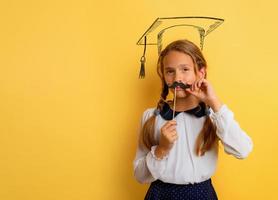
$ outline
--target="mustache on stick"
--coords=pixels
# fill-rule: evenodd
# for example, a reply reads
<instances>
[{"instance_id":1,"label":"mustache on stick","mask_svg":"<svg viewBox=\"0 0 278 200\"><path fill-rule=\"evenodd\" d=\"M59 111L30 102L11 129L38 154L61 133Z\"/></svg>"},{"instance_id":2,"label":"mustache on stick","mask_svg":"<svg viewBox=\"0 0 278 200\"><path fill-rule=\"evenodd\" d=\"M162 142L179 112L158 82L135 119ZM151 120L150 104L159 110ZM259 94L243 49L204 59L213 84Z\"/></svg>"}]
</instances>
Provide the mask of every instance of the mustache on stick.
<instances>
[{"instance_id":1,"label":"mustache on stick","mask_svg":"<svg viewBox=\"0 0 278 200\"><path fill-rule=\"evenodd\" d=\"M172 120L174 120L176 107L176 88L179 87L185 90L186 89L191 87L191 85L182 83L180 82L175 81L173 84L168 86L169 88L173 88L174 89L174 93L173 108L173 113Z\"/></svg>"},{"instance_id":2,"label":"mustache on stick","mask_svg":"<svg viewBox=\"0 0 278 200\"><path fill-rule=\"evenodd\" d=\"M191 87L191 85L182 83L180 82L176 82L176 80L173 84L168 86L170 88L174 88L179 87L183 89L186 89Z\"/></svg>"}]
</instances>

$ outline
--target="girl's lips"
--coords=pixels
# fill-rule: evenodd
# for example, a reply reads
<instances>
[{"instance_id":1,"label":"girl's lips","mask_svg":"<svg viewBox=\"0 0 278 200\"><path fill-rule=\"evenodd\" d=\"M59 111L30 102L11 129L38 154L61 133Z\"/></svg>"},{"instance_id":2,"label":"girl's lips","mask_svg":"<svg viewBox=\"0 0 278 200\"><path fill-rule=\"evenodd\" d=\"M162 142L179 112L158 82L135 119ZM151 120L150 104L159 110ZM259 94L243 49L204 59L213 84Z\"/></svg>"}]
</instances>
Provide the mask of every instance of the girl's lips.
<instances>
[{"instance_id":1,"label":"girl's lips","mask_svg":"<svg viewBox=\"0 0 278 200\"><path fill-rule=\"evenodd\" d=\"M176 91L184 91L184 89L178 86L176 87ZM175 90L174 88L173 90Z\"/></svg>"}]
</instances>

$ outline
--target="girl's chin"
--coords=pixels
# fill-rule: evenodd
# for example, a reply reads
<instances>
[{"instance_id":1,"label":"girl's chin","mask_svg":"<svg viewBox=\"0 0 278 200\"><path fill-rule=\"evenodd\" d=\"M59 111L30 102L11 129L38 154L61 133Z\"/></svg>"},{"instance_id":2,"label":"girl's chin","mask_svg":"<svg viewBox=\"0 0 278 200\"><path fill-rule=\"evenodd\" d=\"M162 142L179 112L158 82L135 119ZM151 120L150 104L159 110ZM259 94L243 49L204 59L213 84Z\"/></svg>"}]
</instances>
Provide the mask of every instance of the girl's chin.
<instances>
[{"instance_id":1,"label":"girl's chin","mask_svg":"<svg viewBox=\"0 0 278 200\"><path fill-rule=\"evenodd\" d=\"M190 94L183 91L179 91L176 93L176 97L179 98L186 98L186 97L190 96Z\"/></svg>"},{"instance_id":2,"label":"girl's chin","mask_svg":"<svg viewBox=\"0 0 278 200\"><path fill-rule=\"evenodd\" d=\"M179 99L183 99L188 97L190 95L183 94L185 95L177 95L176 98Z\"/></svg>"}]
</instances>

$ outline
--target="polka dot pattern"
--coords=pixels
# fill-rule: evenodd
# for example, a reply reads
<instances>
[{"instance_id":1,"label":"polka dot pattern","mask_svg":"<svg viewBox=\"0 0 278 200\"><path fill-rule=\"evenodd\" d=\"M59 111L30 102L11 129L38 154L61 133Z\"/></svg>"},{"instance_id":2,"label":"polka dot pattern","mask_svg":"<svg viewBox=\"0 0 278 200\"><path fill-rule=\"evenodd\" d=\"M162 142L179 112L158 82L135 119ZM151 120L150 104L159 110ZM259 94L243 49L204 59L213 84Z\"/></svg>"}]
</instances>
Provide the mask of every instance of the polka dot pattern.
<instances>
[{"instance_id":1,"label":"polka dot pattern","mask_svg":"<svg viewBox=\"0 0 278 200\"><path fill-rule=\"evenodd\" d=\"M208 180L200 183L181 185L177 184L165 183L159 180L157 180L151 183L150 188L149 188L145 197L145 200L216 200L218 199L215 191L211 182L211 179Z\"/></svg>"}]
</instances>

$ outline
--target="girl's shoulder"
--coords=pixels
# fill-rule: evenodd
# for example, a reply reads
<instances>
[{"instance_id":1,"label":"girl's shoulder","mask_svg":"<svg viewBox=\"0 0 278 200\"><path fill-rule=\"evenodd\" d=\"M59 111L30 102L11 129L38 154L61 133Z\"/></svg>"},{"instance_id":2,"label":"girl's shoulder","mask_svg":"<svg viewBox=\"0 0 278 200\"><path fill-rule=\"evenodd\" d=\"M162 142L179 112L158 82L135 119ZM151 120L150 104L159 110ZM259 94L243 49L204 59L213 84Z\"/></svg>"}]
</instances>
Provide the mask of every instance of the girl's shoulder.
<instances>
[{"instance_id":1,"label":"girl's shoulder","mask_svg":"<svg viewBox=\"0 0 278 200\"><path fill-rule=\"evenodd\" d=\"M143 112L143 116L150 117L153 115L154 115L154 113L156 109L157 108L148 108Z\"/></svg>"},{"instance_id":2,"label":"girl's shoulder","mask_svg":"<svg viewBox=\"0 0 278 200\"><path fill-rule=\"evenodd\" d=\"M143 112L142 119L143 122L147 121L147 119L148 119L152 116L153 116L156 109L157 108L148 108Z\"/></svg>"}]
</instances>

